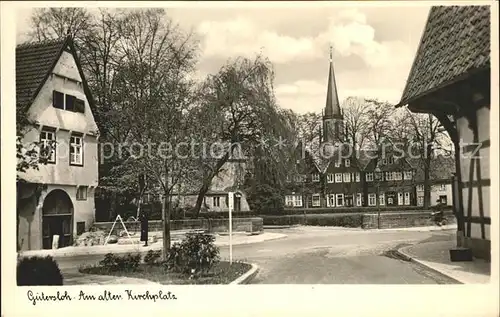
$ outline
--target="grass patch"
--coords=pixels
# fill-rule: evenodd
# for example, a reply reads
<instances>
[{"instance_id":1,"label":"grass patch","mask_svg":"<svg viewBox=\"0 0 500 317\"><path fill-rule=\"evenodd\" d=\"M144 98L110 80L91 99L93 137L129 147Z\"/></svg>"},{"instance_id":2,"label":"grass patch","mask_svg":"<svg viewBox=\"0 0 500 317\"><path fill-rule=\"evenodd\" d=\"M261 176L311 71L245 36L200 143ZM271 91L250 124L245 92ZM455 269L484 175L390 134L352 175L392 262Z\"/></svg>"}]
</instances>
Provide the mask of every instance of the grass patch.
<instances>
[{"instance_id":1,"label":"grass patch","mask_svg":"<svg viewBox=\"0 0 500 317\"><path fill-rule=\"evenodd\" d=\"M79 269L80 273L90 274L137 278L149 280L158 283L166 285L207 284L228 284L245 273L251 268L250 264L239 262L233 262L231 266L228 261L222 261L213 265L213 267L205 274L196 278L192 278L187 274L167 271L162 265L154 265L140 264L135 271L111 271L108 269L101 266L84 267Z\"/></svg>"}]
</instances>

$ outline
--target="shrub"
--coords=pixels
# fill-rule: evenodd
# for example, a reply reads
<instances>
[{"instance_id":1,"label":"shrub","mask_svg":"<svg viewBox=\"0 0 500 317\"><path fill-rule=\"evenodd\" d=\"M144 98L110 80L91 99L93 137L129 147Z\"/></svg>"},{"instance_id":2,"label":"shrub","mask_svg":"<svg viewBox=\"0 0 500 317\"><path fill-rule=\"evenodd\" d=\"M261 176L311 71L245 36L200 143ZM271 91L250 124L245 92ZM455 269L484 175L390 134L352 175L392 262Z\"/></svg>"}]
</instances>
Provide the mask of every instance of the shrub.
<instances>
[{"instance_id":1,"label":"shrub","mask_svg":"<svg viewBox=\"0 0 500 317\"><path fill-rule=\"evenodd\" d=\"M51 256L43 257L33 256L35 257L22 258L18 261L17 268L17 282L18 286L26 286L55 285L63 285L63 277L56 261Z\"/></svg>"},{"instance_id":2,"label":"shrub","mask_svg":"<svg viewBox=\"0 0 500 317\"><path fill-rule=\"evenodd\" d=\"M202 233L190 233L186 235L186 239L179 244L177 243L172 246L167 255L167 260L164 264L167 269L189 274L196 276L209 271L214 264L218 263L220 259L219 254L219 248L214 244L215 238L214 236Z\"/></svg>"},{"instance_id":3,"label":"shrub","mask_svg":"<svg viewBox=\"0 0 500 317\"><path fill-rule=\"evenodd\" d=\"M155 250L157 251L149 250L145 256L144 258L144 262L149 265L156 265L160 264L161 252L161 250Z\"/></svg>"},{"instance_id":4,"label":"shrub","mask_svg":"<svg viewBox=\"0 0 500 317\"><path fill-rule=\"evenodd\" d=\"M106 269L110 271L136 271L140 263L141 255L137 254L133 255L129 253L124 256L117 256L111 253L107 253L105 257L99 264Z\"/></svg>"}]
</instances>

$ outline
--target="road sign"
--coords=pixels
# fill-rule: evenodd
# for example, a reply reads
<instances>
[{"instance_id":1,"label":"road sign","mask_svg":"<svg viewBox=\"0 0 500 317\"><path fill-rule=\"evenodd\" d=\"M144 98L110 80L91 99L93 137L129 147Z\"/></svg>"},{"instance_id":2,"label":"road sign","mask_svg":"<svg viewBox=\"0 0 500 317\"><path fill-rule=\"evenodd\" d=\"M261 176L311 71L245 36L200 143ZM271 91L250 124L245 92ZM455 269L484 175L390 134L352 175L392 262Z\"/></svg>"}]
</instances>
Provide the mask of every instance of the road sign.
<instances>
[{"instance_id":1,"label":"road sign","mask_svg":"<svg viewBox=\"0 0 500 317\"><path fill-rule=\"evenodd\" d=\"M232 192L228 192L228 201L229 217L228 222L229 220L229 250L230 264L232 264L232 213L234 206L234 193Z\"/></svg>"}]
</instances>

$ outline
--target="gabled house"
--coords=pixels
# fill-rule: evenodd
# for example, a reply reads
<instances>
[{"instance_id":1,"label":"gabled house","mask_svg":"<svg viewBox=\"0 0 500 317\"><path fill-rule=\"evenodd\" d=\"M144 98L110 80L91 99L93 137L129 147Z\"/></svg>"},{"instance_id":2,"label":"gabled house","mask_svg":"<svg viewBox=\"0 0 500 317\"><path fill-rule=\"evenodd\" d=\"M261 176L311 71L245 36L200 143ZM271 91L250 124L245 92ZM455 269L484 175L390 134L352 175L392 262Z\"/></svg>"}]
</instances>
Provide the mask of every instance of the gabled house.
<instances>
[{"instance_id":1,"label":"gabled house","mask_svg":"<svg viewBox=\"0 0 500 317\"><path fill-rule=\"evenodd\" d=\"M92 112L94 104L71 37L62 39L18 45L16 49L16 106L18 111L33 123L24 128L24 137L22 142L28 144L39 141L47 151L47 163L38 165L38 170L30 169L17 175L22 181L18 187L18 240L21 250L47 249L52 248L53 236L59 236L59 247L71 245L74 235L87 231L94 221L94 191L98 184L98 141L99 131Z\"/></svg>"},{"instance_id":2,"label":"gabled house","mask_svg":"<svg viewBox=\"0 0 500 317\"><path fill-rule=\"evenodd\" d=\"M229 193L234 193L232 204L233 208L232 212L249 212L250 208L248 203L246 194L243 189L245 174L247 170L248 161L237 147L235 148L230 158L224 164L217 175L213 178L208 191L205 195L203 203L200 211L201 213L220 212L228 212L230 207L229 197ZM201 184L197 183L189 184L185 183L175 187L172 193L172 200L179 208L190 209L196 205L198 194Z\"/></svg>"},{"instance_id":3,"label":"gabled house","mask_svg":"<svg viewBox=\"0 0 500 317\"><path fill-rule=\"evenodd\" d=\"M450 135L455 147L455 163L456 167L453 194L453 205L457 220L457 249L455 254L468 254L469 249L475 257L491 259L491 246L490 227L491 223L490 204L490 140L491 76L490 65L491 45L490 41L491 27L491 6L435 6L431 8L401 99L397 106L408 106L410 111L422 113L433 113Z\"/></svg>"},{"instance_id":4,"label":"gabled house","mask_svg":"<svg viewBox=\"0 0 500 317\"><path fill-rule=\"evenodd\" d=\"M332 148L328 158L326 168L324 169L325 181L325 194L327 207L344 207L363 206L363 191L364 183L362 169L357 158L349 152L348 148L340 146Z\"/></svg>"},{"instance_id":5,"label":"gabled house","mask_svg":"<svg viewBox=\"0 0 500 317\"><path fill-rule=\"evenodd\" d=\"M366 198L368 202L367 206L405 206L416 205L415 179L414 181L415 170L406 158L389 153L376 158L371 159L364 170L365 174L366 188Z\"/></svg>"},{"instance_id":6,"label":"gabled house","mask_svg":"<svg viewBox=\"0 0 500 317\"><path fill-rule=\"evenodd\" d=\"M284 195L285 203L285 207L295 207L302 208L319 207L323 206L322 200L323 194L323 185L324 179L321 171L317 165L314 157L310 150L306 148L304 144L299 142L296 147L292 157L290 158L293 162L289 165L293 167L287 176L285 184L285 191Z\"/></svg>"},{"instance_id":7,"label":"gabled house","mask_svg":"<svg viewBox=\"0 0 500 317\"><path fill-rule=\"evenodd\" d=\"M438 203L446 205L452 205L452 180L455 168L455 163L453 157L442 155L440 155L433 158L431 161L429 173L430 183L430 206L436 206ZM424 172L423 168L418 168L417 166L416 170L415 180L417 200L417 206L424 206ZM421 165L421 161L416 159L415 166Z\"/></svg>"}]
</instances>

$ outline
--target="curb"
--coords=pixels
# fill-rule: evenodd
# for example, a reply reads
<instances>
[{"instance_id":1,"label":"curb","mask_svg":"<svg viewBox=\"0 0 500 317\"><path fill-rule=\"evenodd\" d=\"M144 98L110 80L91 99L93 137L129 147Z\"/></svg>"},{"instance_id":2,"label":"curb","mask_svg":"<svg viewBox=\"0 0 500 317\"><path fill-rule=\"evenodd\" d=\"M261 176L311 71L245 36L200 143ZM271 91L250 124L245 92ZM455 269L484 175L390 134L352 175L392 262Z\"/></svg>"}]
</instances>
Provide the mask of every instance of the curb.
<instances>
[{"instance_id":1,"label":"curb","mask_svg":"<svg viewBox=\"0 0 500 317\"><path fill-rule=\"evenodd\" d=\"M396 252L403 260L414 263L427 270L439 276L449 280L456 284L464 284L464 283L428 265L413 257L406 252L406 250L413 246L404 246L406 247L399 248Z\"/></svg>"},{"instance_id":2,"label":"curb","mask_svg":"<svg viewBox=\"0 0 500 317\"><path fill-rule=\"evenodd\" d=\"M230 283L228 284L230 285L247 284L255 277L259 270L259 266L255 264L251 264L252 267L245 273L241 276L236 279Z\"/></svg>"}]
</instances>

